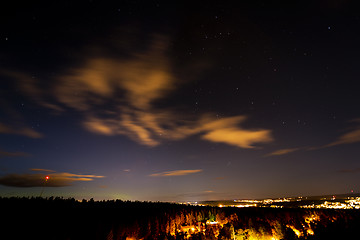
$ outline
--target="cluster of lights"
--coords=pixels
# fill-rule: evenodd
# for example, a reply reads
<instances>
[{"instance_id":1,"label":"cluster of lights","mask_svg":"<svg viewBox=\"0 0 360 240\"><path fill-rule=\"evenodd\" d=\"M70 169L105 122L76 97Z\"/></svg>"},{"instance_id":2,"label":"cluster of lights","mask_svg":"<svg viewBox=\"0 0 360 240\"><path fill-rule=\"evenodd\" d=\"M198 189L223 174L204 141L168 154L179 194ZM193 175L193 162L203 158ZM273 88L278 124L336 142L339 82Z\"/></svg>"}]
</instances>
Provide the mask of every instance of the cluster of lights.
<instances>
[{"instance_id":1,"label":"cluster of lights","mask_svg":"<svg viewBox=\"0 0 360 240\"><path fill-rule=\"evenodd\" d=\"M253 200L234 200L234 204L219 204L218 207L240 207L238 208L247 207L255 207L259 206L261 207L280 208L284 207L275 203L280 203L296 201L301 201L304 199L301 197L296 198L281 198L275 199ZM349 197L340 201L339 200L335 201L336 197L337 196L333 196L329 198L323 198L323 203L319 204L305 205L299 207L304 208L317 208L322 209L326 208L331 209L360 209L360 197ZM298 229L294 226L290 224L286 225L286 227L290 228L298 238L302 237L306 237L314 234L314 232L311 228L311 223L315 222L320 221L320 217L316 215L310 215L304 218L305 222L302 229ZM197 226L183 226L181 230L177 230L187 234L187 240L191 237L190 233L203 232L205 231L205 225ZM224 223L206 221L206 225L215 227L214 230L218 235L218 227L222 227ZM261 239L277 240L279 239L273 232L273 235L268 235ZM184 204L188 204L200 206L205 206L196 202L188 202Z\"/></svg>"},{"instance_id":2,"label":"cluster of lights","mask_svg":"<svg viewBox=\"0 0 360 240\"><path fill-rule=\"evenodd\" d=\"M295 233L298 238L304 236L306 232L307 235L314 235L314 231L311 229L311 225L310 224L317 221L320 221L320 217L316 215L312 214L314 215L311 215L304 218L306 225L303 224L303 228L304 227L306 231L297 229L297 228L291 225L285 225L288 227Z\"/></svg>"},{"instance_id":3,"label":"cluster of lights","mask_svg":"<svg viewBox=\"0 0 360 240\"><path fill-rule=\"evenodd\" d=\"M260 201L264 204L279 203L285 202L289 202L292 200L289 198L281 198L279 199L267 199Z\"/></svg>"},{"instance_id":4,"label":"cluster of lights","mask_svg":"<svg viewBox=\"0 0 360 240\"><path fill-rule=\"evenodd\" d=\"M191 238L191 235L195 233L205 233L206 229L206 226L200 223L197 225L193 225L181 226L181 229L176 230L180 233L181 232L185 235L187 239ZM206 225L213 227L214 227L215 232L214 232L216 236L219 234L218 228L216 227L222 227L223 225L216 221L209 221L209 219L206 223Z\"/></svg>"},{"instance_id":5,"label":"cluster of lights","mask_svg":"<svg viewBox=\"0 0 360 240\"><path fill-rule=\"evenodd\" d=\"M212 221L208 220L205 224L200 222L196 225L181 226L181 229L177 229L178 233L182 232L187 240L192 238L192 234L200 233L204 234L207 228L210 227L212 228L216 237L218 236L221 228L228 221L222 222L216 221ZM287 224L286 227L292 230L297 237L298 238L303 237L308 238L306 237L315 234L311 227L311 223L315 223L321 219L317 214L312 214L304 217L304 223L302 224L303 228L298 229L291 224ZM243 232L250 234L250 239L256 239L275 240L279 240L281 237L274 232L270 235L264 235L260 238L248 229L244 229ZM235 234L234 238L235 240Z\"/></svg>"},{"instance_id":6,"label":"cluster of lights","mask_svg":"<svg viewBox=\"0 0 360 240\"><path fill-rule=\"evenodd\" d=\"M315 205L316 204L300 206L302 207L300 208L310 208L329 209L360 209L360 197L356 197L348 200L345 200L345 202L333 202L325 201L324 203Z\"/></svg>"},{"instance_id":7,"label":"cluster of lights","mask_svg":"<svg viewBox=\"0 0 360 240\"><path fill-rule=\"evenodd\" d=\"M257 200L234 200L234 202L239 202L254 203L260 203L263 201Z\"/></svg>"},{"instance_id":8,"label":"cluster of lights","mask_svg":"<svg viewBox=\"0 0 360 240\"><path fill-rule=\"evenodd\" d=\"M236 207L240 208L253 207L261 207L280 208L284 207L280 204L278 205L277 203L283 203L297 201L302 201L303 199L301 196L296 198L279 198L275 199L253 200L250 199L246 200L233 200L234 204L226 204L222 203L217 206L221 208L224 207ZM324 208L331 209L360 209L360 197L350 197L346 200L340 201L335 201L336 197L337 196L333 196L329 198L325 198L319 199L325 201L320 204L315 204L298 206L301 208L311 208L326 209ZM206 204L201 204L197 202L187 202L182 204L194 205L197 206L206 206Z\"/></svg>"}]
</instances>

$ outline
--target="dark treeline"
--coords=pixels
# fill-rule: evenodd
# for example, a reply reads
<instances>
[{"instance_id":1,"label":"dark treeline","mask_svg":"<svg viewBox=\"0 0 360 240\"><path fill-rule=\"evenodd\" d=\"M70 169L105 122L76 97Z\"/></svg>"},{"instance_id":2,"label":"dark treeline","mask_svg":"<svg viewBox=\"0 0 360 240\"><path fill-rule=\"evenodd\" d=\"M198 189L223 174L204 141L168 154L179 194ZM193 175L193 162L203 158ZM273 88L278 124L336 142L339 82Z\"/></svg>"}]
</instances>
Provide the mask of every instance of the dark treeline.
<instances>
[{"instance_id":1,"label":"dark treeline","mask_svg":"<svg viewBox=\"0 0 360 240\"><path fill-rule=\"evenodd\" d=\"M2 221L0 239L104 239L108 240L127 239L167 239L171 240L184 239L274 239L278 240L285 239L343 239L356 237L360 224L360 215L358 210L314 210L293 208L281 209L259 208L226 208L193 206L158 202L136 202L118 200L100 201L78 201L72 199L52 198L0 198L1 215Z\"/></svg>"}]
</instances>

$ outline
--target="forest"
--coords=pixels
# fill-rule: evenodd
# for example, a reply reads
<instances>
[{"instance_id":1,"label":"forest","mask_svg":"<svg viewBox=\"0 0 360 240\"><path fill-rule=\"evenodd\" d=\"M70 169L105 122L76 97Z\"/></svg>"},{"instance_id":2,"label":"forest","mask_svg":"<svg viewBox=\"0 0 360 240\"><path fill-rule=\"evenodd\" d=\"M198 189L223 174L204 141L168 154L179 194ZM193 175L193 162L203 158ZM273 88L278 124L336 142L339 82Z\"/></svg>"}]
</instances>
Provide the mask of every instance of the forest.
<instances>
[{"instance_id":1,"label":"forest","mask_svg":"<svg viewBox=\"0 0 360 240\"><path fill-rule=\"evenodd\" d=\"M243 240L265 239L269 240L322 239L347 239L357 235L360 222L360 210L309 209L291 208L274 209L270 208L259 208L211 207L183 205L173 203L112 200L102 201L86 200L78 201L72 198L67 199L56 197L42 198L38 197L28 198L24 197L20 198L14 197L10 198L0 198L0 204L2 220L0 239L61 239L66 240L91 239L98 240L161 239L176 240L180 239Z\"/></svg>"}]
</instances>

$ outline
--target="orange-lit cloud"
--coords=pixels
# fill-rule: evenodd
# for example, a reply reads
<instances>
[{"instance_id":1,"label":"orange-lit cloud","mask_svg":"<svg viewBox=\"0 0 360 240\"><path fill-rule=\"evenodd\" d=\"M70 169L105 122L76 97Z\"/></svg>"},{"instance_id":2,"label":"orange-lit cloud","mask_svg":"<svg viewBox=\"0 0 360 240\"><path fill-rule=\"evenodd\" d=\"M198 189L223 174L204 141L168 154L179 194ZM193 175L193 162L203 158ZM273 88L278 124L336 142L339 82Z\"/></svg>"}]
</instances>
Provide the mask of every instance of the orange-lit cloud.
<instances>
[{"instance_id":1,"label":"orange-lit cloud","mask_svg":"<svg viewBox=\"0 0 360 240\"><path fill-rule=\"evenodd\" d=\"M342 135L335 141L324 146L325 147L330 147L338 145L346 144L350 144L358 142L360 142L360 128L357 128L350 131L349 132Z\"/></svg>"},{"instance_id":2,"label":"orange-lit cloud","mask_svg":"<svg viewBox=\"0 0 360 240\"><path fill-rule=\"evenodd\" d=\"M219 142L228 144L243 148L254 148L253 144L258 143L265 143L273 141L270 131L261 129L259 130L250 130L239 127L239 123L243 122L246 118L243 116L238 116L234 117L230 117L217 120L211 120L209 119L205 120L203 127L206 133L202 137L203 139L214 142Z\"/></svg>"},{"instance_id":3,"label":"orange-lit cloud","mask_svg":"<svg viewBox=\"0 0 360 240\"><path fill-rule=\"evenodd\" d=\"M2 123L0 123L0 133L5 134L11 134L20 135L32 138L42 138L43 136L42 134L30 128L26 127L11 127L6 125Z\"/></svg>"},{"instance_id":4,"label":"orange-lit cloud","mask_svg":"<svg viewBox=\"0 0 360 240\"><path fill-rule=\"evenodd\" d=\"M151 146L155 146L159 144L159 142L153 138L153 129L145 127L150 123L145 123L144 120L139 120L139 118L135 116L132 117L126 114L119 113L119 116L112 118L105 119L99 118L95 118L91 117L83 123L85 128L90 131L96 133L104 135L125 135L137 142L144 145Z\"/></svg>"},{"instance_id":5,"label":"orange-lit cloud","mask_svg":"<svg viewBox=\"0 0 360 240\"><path fill-rule=\"evenodd\" d=\"M104 176L92 175L76 174L63 172L61 173L53 173L49 174L50 177L56 180L60 180L72 182L77 181L91 181L95 179L96 178L104 178Z\"/></svg>"},{"instance_id":6,"label":"orange-lit cloud","mask_svg":"<svg viewBox=\"0 0 360 240\"><path fill-rule=\"evenodd\" d=\"M161 109L156 103L170 95L183 80L174 73L173 65L167 54L168 46L167 37L156 35L150 43L147 49L141 52L135 51L125 58L117 58L97 54L92 56L84 57L83 62L76 66L65 70L50 82L54 84L45 91L50 93L52 99L44 97L49 94L39 87L39 82L22 74L13 74L14 78L19 78L24 90L42 105L58 112L64 111L69 108L82 113L84 118L82 124L85 129L94 133L108 136L119 135L124 135L140 144L151 147L155 147L165 141L180 140L193 135L199 135L202 140L218 143L222 143L241 148L255 148L257 144L267 143L273 141L270 129L248 129L240 126L247 118L243 116L224 117L220 119L214 117L210 117L210 113L195 118L181 113L169 107Z\"/></svg>"},{"instance_id":7,"label":"orange-lit cloud","mask_svg":"<svg viewBox=\"0 0 360 240\"><path fill-rule=\"evenodd\" d=\"M83 124L87 129L94 132L106 135L124 134L136 141L147 146L155 146L161 143L162 139L177 140L182 139L195 134L200 134L202 139L213 142L223 143L243 148L254 148L254 144L263 143L267 143L273 141L270 130L258 129L243 129L240 125L247 118L243 116L227 117L221 119L211 118L207 116L203 117L199 120L188 122L178 121L175 117L176 115L169 112L160 116L156 113L137 112L135 116L127 115L121 115L117 121L113 119L97 119L93 118Z\"/></svg>"},{"instance_id":8,"label":"orange-lit cloud","mask_svg":"<svg viewBox=\"0 0 360 240\"><path fill-rule=\"evenodd\" d=\"M168 92L174 88L174 78L170 68L169 61L164 53L167 46L166 41L161 37L156 36L148 51L141 53L135 53L130 59L116 59L99 57L88 59L82 67L70 70L65 74L58 78L59 83L55 88L55 95L59 102L77 110L86 112L86 118L83 123L84 127L88 130L97 133L105 135L125 135L142 144L149 146L155 146L160 143L153 137L154 133L159 133L163 129L158 125L163 123L164 118L157 111L153 109L153 102L164 97ZM107 101L117 102L111 113L101 117L98 115L103 115L98 108ZM76 90L76 94L72 93Z\"/></svg>"},{"instance_id":9,"label":"orange-lit cloud","mask_svg":"<svg viewBox=\"0 0 360 240\"><path fill-rule=\"evenodd\" d=\"M97 178L102 178L105 176L89 175L77 174L62 172L58 173L52 170L44 169L31 169L32 171L39 172L45 172L43 173L34 173L14 174L10 174L0 177L0 184L2 185L16 187L58 187L71 186L73 182L82 181L91 181ZM49 179L46 181L44 176L49 176Z\"/></svg>"},{"instance_id":10,"label":"orange-lit cloud","mask_svg":"<svg viewBox=\"0 0 360 240\"><path fill-rule=\"evenodd\" d=\"M123 103L137 109L147 110L151 107L151 103L155 100L163 97L174 85L174 81L165 51L167 47L167 42L162 37L156 36L148 50L142 53L134 53L129 59L118 59L100 56L88 58L82 66L76 68L70 69L62 75L58 77L58 83L55 87L55 95L60 102L70 107L80 110L88 110L95 106L103 103L110 98L119 101L121 107Z\"/></svg>"},{"instance_id":11,"label":"orange-lit cloud","mask_svg":"<svg viewBox=\"0 0 360 240\"><path fill-rule=\"evenodd\" d=\"M301 149L302 148L289 148L285 149L280 149L272 152L264 156L276 156L283 155L297 151Z\"/></svg>"},{"instance_id":12,"label":"orange-lit cloud","mask_svg":"<svg viewBox=\"0 0 360 240\"><path fill-rule=\"evenodd\" d=\"M117 125L116 121L115 123L110 120L105 120L94 118L88 118L84 123L84 127L88 130L93 132L96 133L104 135L113 135L117 134Z\"/></svg>"},{"instance_id":13,"label":"orange-lit cloud","mask_svg":"<svg viewBox=\"0 0 360 240\"><path fill-rule=\"evenodd\" d=\"M160 177L177 176L182 176L197 173L204 171L201 169L197 169L195 170L180 170L168 171L159 173L155 173L148 176L155 177Z\"/></svg>"}]
</instances>

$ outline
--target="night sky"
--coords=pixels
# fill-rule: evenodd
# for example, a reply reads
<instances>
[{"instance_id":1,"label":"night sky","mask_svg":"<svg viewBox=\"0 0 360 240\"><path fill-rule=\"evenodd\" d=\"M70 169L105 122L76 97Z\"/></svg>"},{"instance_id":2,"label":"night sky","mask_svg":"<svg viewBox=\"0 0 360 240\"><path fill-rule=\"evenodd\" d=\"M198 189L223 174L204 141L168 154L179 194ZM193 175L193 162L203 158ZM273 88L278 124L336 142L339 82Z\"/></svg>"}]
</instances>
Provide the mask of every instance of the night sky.
<instances>
[{"instance_id":1,"label":"night sky","mask_svg":"<svg viewBox=\"0 0 360 240\"><path fill-rule=\"evenodd\" d=\"M351 1L240 1L236 5L230 1L98 1L39 1L15 2L0 8L0 196L60 196L77 198L146 200L157 201L187 201L298 196L360 192L360 93L360 22L359 7Z\"/></svg>"}]
</instances>

